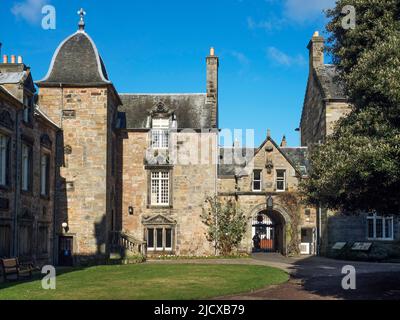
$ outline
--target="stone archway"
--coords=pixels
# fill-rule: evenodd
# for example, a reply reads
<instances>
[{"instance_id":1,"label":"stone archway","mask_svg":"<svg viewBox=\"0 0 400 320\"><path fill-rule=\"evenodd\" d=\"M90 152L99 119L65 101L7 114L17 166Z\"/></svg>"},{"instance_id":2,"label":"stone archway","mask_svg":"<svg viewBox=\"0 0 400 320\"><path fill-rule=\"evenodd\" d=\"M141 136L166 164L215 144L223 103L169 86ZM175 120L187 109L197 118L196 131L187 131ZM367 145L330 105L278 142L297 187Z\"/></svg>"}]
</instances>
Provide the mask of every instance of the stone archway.
<instances>
[{"instance_id":1,"label":"stone archway","mask_svg":"<svg viewBox=\"0 0 400 320\"><path fill-rule=\"evenodd\" d=\"M249 231L251 235L252 243L252 251L263 252L278 252L286 256L288 251L287 240L287 230L291 223L291 219L286 209L278 204L274 205L274 209L268 212L266 203L258 205L251 210L250 216ZM261 245L257 246L253 241L253 237L258 233L262 241Z\"/></svg>"}]
</instances>

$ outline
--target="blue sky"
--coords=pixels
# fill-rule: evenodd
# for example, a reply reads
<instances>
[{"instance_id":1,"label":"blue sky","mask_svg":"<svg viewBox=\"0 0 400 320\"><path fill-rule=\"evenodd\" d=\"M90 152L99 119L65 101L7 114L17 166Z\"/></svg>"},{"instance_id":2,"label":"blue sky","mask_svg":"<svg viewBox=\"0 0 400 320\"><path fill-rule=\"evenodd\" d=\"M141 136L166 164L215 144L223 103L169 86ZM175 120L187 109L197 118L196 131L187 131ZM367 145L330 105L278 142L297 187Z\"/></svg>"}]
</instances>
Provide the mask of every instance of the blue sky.
<instances>
[{"instance_id":1,"label":"blue sky","mask_svg":"<svg viewBox=\"0 0 400 320\"><path fill-rule=\"evenodd\" d=\"M272 135L279 143L285 133L291 146L299 146L299 135L294 130L299 124L308 73L308 53L306 47L314 31L323 31L327 21L321 11L334 5L335 0L148 0L144 1L60 0L2 0L0 16L1 25L0 40L3 44L2 54L23 55L25 63L31 66L34 78L39 81L46 73L54 50L63 39L77 30L78 17L76 13L81 6L86 10L86 30L94 40L105 62L109 76L119 92L152 93L190 93L205 92L205 57L213 45L220 60L219 88L220 100L220 127L231 129L254 129L256 146L266 138L267 127L271 129ZM51 3L56 9L56 30L41 29L41 7Z\"/></svg>"}]
</instances>

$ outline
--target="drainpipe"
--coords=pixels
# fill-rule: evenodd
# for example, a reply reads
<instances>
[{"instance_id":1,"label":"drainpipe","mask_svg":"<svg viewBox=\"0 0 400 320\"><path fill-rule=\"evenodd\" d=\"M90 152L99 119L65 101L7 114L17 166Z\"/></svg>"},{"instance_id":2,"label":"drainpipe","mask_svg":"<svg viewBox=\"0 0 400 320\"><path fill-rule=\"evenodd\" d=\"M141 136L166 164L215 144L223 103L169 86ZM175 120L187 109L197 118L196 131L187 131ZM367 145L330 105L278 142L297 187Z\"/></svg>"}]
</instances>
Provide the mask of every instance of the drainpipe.
<instances>
[{"instance_id":1,"label":"drainpipe","mask_svg":"<svg viewBox=\"0 0 400 320\"><path fill-rule=\"evenodd\" d=\"M53 262L54 266L58 264L58 239L56 231L58 226L56 224L57 220L57 216L58 202L57 200L59 192L57 183L58 181L57 177L58 169L59 152L60 134L62 134L63 119L62 115L63 107L64 107L63 88L62 83L59 84L61 95L61 107L59 127L62 128L57 130L56 135L55 151L54 174L54 189L53 198L54 196L53 205Z\"/></svg>"},{"instance_id":2,"label":"drainpipe","mask_svg":"<svg viewBox=\"0 0 400 320\"><path fill-rule=\"evenodd\" d=\"M19 115L21 110L17 110L16 114L15 129L15 158L16 166L14 178L15 184L14 208L13 225L13 237L12 256L17 257L18 255L18 220L17 222L18 216L20 200L20 186L19 179L20 163L19 158L20 160L19 152L20 136L20 132L19 123L20 119Z\"/></svg>"},{"instance_id":3,"label":"drainpipe","mask_svg":"<svg viewBox=\"0 0 400 320\"><path fill-rule=\"evenodd\" d=\"M215 155L215 186L214 184L215 190L215 200L216 202L218 201L217 197L218 197L218 172L219 152L219 133L217 129L217 131L215 145L216 146ZM215 245L215 255L219 254L218 253L217 245L218 229L218 212L216 212L216 234ZM217 203L215 203L216 206Z\"/></svg>"},{"instance_id":4,"label":"drainpipe","mask_svg":"<svg viewBox=\"0 0 400 320\"><path fill-rule=\"evenodd\" d=\"M322 236L321 238L322 224L321 220L322 216L322 209L321 204L319 204L318 209L318 218L317 225L318 223L317 230L317 255L320 256L321 254L321 242Z\"/></svg>"}]
</instances>

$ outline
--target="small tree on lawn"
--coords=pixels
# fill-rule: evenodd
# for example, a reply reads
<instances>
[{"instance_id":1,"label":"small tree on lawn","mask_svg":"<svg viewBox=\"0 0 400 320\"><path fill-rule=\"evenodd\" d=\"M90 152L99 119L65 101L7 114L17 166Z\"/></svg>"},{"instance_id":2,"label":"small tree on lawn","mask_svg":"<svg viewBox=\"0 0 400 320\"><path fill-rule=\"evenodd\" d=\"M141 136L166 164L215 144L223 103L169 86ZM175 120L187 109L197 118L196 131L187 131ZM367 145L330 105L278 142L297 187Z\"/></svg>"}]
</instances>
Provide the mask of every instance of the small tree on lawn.
<instances>
[{"instance_id":1,"label":"small tree on lawn","mask_svg":"<svg viewBox=\"0 0 400 320\"><path fill-rule=\"evenodd\" d=\"M234 200L231 199L227 200L222 200L217 197L208 197L205 204L201 217L204 224L208 227L207 240L214 243L215 249L220 251L220 254L226 256L233 253L233 249L238 248L246 231L247 223L246 218L242 211Z\"/></svg>"}]
</instances>

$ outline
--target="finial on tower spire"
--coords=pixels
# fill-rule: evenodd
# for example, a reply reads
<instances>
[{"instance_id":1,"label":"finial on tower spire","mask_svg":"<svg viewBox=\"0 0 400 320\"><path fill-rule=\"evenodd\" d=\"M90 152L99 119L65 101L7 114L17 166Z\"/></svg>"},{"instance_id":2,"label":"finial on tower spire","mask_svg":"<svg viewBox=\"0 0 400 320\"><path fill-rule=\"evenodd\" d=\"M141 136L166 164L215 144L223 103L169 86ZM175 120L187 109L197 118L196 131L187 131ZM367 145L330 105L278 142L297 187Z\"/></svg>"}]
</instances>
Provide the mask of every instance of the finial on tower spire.
<instances>
[{"instance_id":1,"label":"finial on tower spire","mask_svg":"<svg viewBox=\"0 0 400 320\"><path fill-rule=\"evenodd\" d=\"M85 24L84 17L86 14L86 13L82 7L77 13L79 16L80 14L80 18L79 25L78 23L79 29L80 31L84 31L85 27Z\"/></svg>"}]
</instances>

